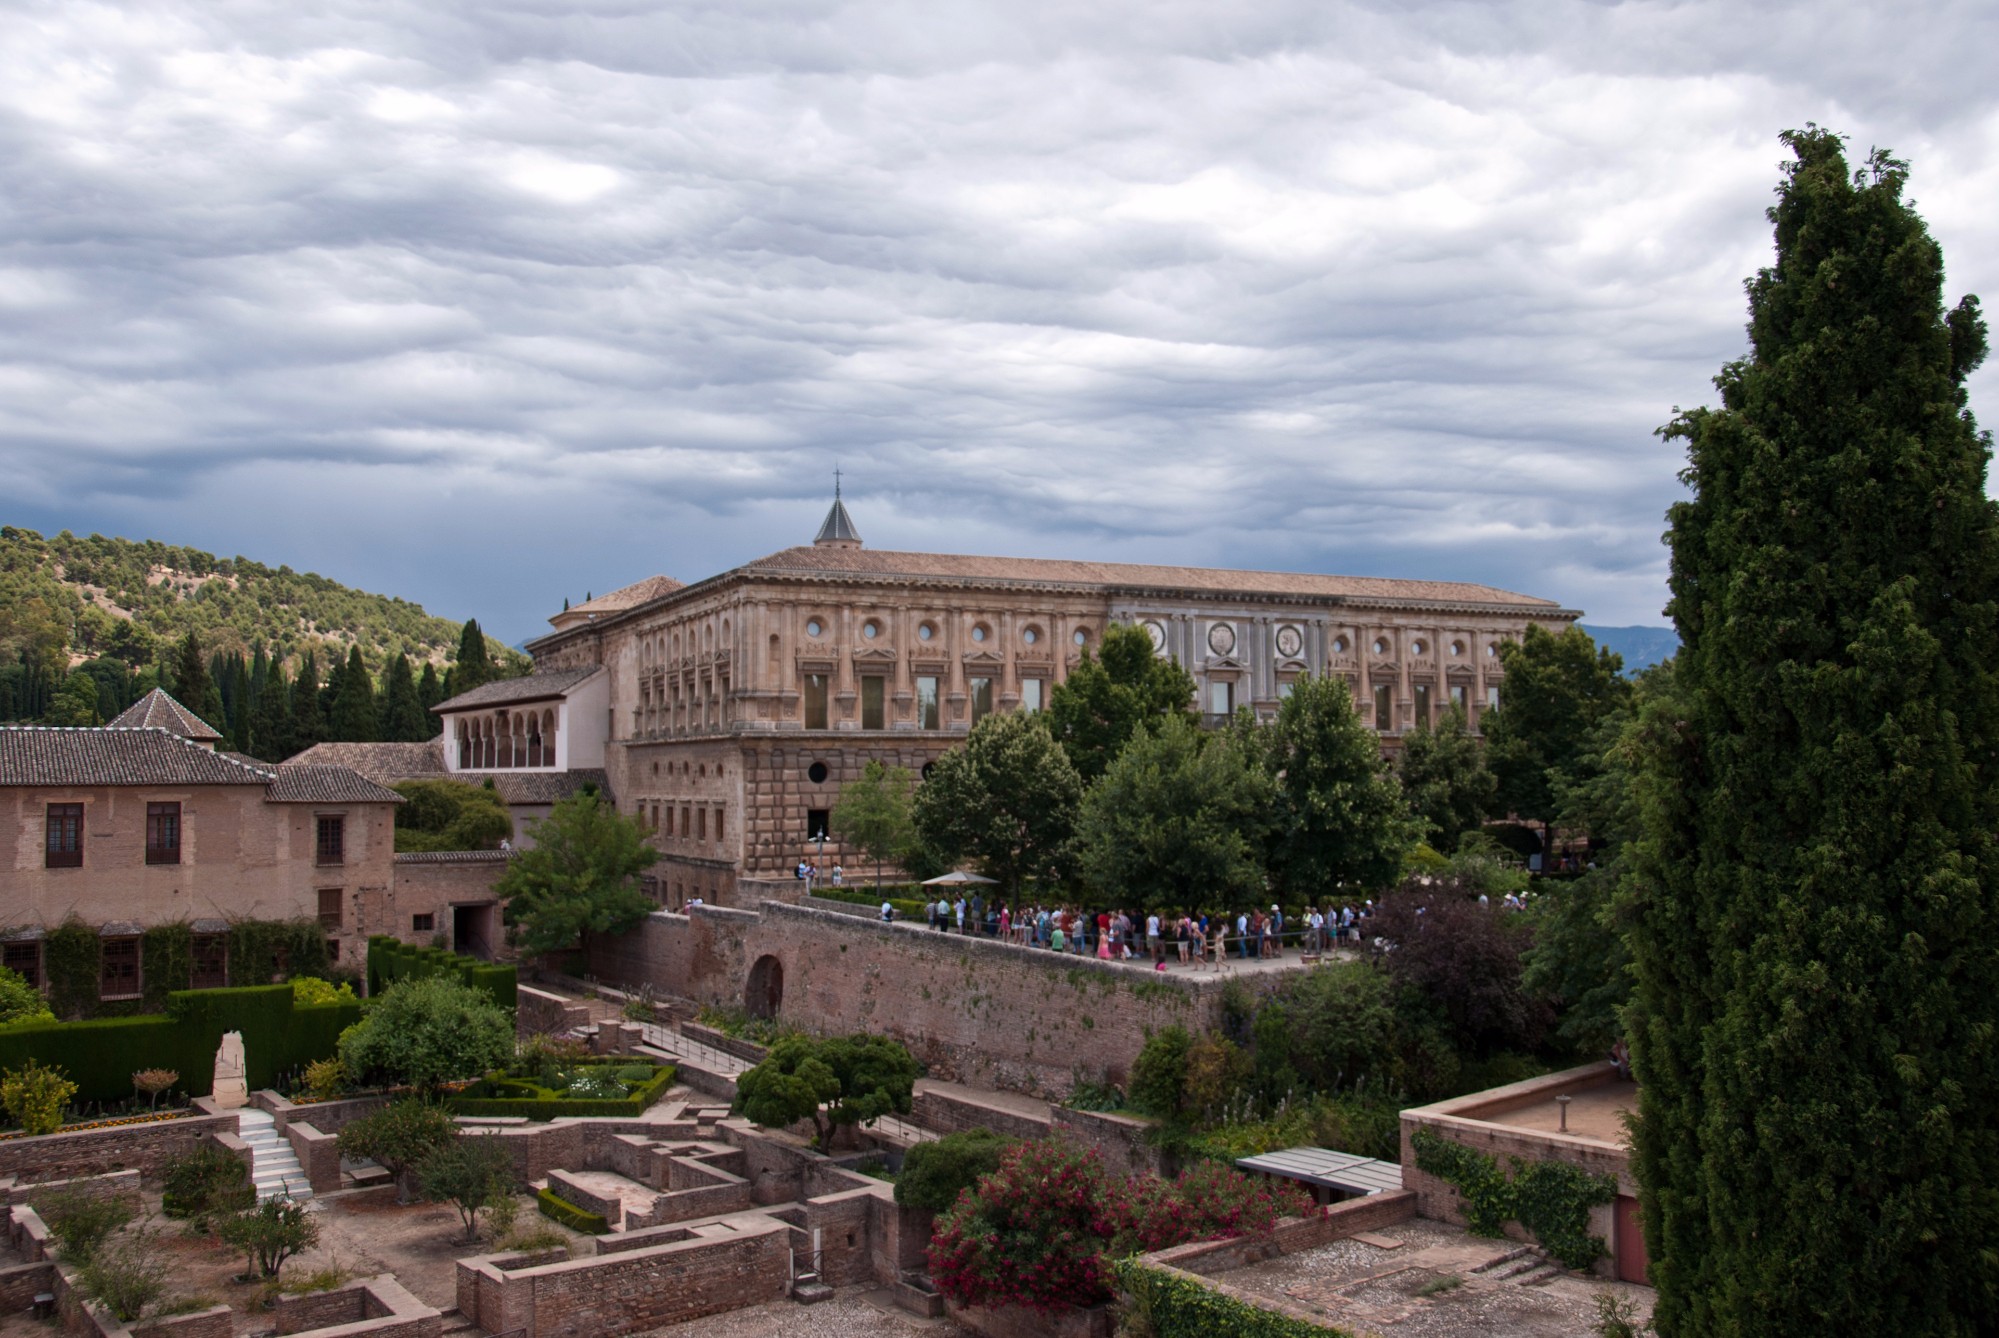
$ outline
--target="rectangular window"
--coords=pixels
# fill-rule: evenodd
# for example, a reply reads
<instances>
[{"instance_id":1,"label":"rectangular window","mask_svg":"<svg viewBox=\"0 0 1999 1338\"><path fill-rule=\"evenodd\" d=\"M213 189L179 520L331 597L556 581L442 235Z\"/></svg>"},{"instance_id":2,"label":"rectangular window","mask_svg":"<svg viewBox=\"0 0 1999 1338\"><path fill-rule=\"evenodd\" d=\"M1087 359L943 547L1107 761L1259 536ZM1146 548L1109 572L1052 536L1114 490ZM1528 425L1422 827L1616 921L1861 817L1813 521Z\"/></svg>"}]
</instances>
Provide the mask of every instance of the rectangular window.
<instances>
[{"instance_id":1,"label":"rectangular window","mask_svg":"<svg viewBox=\"0 0 1999 1338\"><path fill-rule=\"evenodd\" d=\"M412 932L434 932L435 922L435 915L430 913L413 914L411 918L411 926Z\"/></svg>"},{"instance_id":2,"label":"rectangular window","mask_svg":"<svg viewBox=\"0 0 1999 1338\"><path fill-rule=\"evenodd\" d=\"M343 921L343 889L319 889L317 893L318 921L322 928L337 930L341 928Z\"/></svg>"},{"instance_id":3,"label":"rectangular window","mask_svg":"<svg viewBox=\"0 0 1999 1338\"><path fill-rule=\"evenodd\" d=\"M1232 715L1234 707L1233 698L1234 682L1226 680L1209 682L1209 714L1224 717Z\"/></svg>"},{"instance_id":4,"label":"rectangular window","mask_svg":"<svg viewBox=\"0 0 1999 1338\"><path fill-rule=\"evenodd\" d=\"M980 720L993 711L993 680L989 677L975 677L969 679L971 720L974 725Z\"/></svg>"},{"instance_id":5,"label":"rectangular window","mask_svg":"<svg viewBox=\"0 0 1999 1338\"><path fill-rule=\"evenodd\" d=\"M81 867L83 860L83 804L48 804L46 808L46 844L45 867Z\"/></svg>"},{"instance_id":6,"label":"rectangular window","mask_svg":"<svg viewBox=\"0 0 1999 1338\"><path fill-rule=\"evenodd\" d=\"M1022 679L1021 688L1021 709L1030 712L1037 712L1043 709L1044 701L1044 685L1043 680L1035 678Z\"/></svg>"},{"instance_id":7,"label":"rectangular window","mask_svg":"<svg viewBox=\"0 0 1999 1338\"><path fill-rule=\"evenodd\" d=\"M934 676L920 676L916 679L917 713L917 725L920 730L937 730L941 728L940 717L940 680Z\"/></svg>"},{"instance_id":8,"label":"rectangular window","mask_svg":"<svg viewBox=\"0 0 1999 1338\"><path fill-rule=\"evenodd\" d=\"M815 841L828 836L830 810L813 809L808 811L806 840Z\"/></svg>"},{"instance_id":9,"label":"rectangular window","mask_svg":"<svg viewBox=\"0 0 1999 1338\"><path fill-rule=\"evenodd\" d=\"M680 818L679 833L683 839L690 835L692 828L691 808L683 804L680 809Z\"/></svg>"},{"instance_id":10,"label":"rectangular window","mask_svg":"<svg viewBox=\"0 0 1999 1338\"><path fill-rule=\"evenodd\" d=\"M1413 685L1414 715L1416 727L1425 728L1432 724L1431 709L1431 687L1426 684Z\"/></svg>"},{"instance_id":11,"label":"rectangular window","mask_svg":"<svg viewBox=\"0 0 1999 1338\"><path fill-rule=\"evenodd\" d=\"M696 811L696 838L703 841L707 840L707 808L701 808Z\"/></svg>"},{"instance_id":12,"label":"rectangular window","mask_svg":"<svg viewBox=\"0 0 1999 1338\"><path fill-rule=\"evenodd\" d=\"M177 802L148 802L147 817L145 862L150 865L175 865L180 863L180 849L181 805Z\"/></svg>"},{"instance_id":13,"label":"rectangular window","mask_svg":"<svg viewBox=\"0 0 1999 1338\"><path fill-rule=\"evenodd\" d=\"M669 805L664 808L664 825L662 830L664 835L670 837L674 835L675 827L674 817L675 811L673 806Z\"/></svg>"},{"instance_id":14,"label":"rectangular window","mask_svg":"<svg viewBox=\"0 0 1999 1338\"><path fill-rule=\"evenodd\" d=\"M318 816L316 824L316 863L320 865L339 865L344 863L344 816Z\"/></svg>"},{"instance_id":15,"label":"rectangular window","mask_svg":"<svg viewBox=\"0 0 1999 1338\"><path fill-rule=\"evenodd\" d=\"M1375 728L1382 733L1390 732L1393 725L1393 689L1391 684L1383 683L1375 685L1373 689L1375 720Z\"/></svg>"},{"instance_id":16,"label":"rectangular window","mask_svg":"<svg viewBox=\"0 0 1999 1338\"><path fill-rule=\"evenodd\" d=\"M193 937L192 948L191 987L197 989L221 988L227 985L227 936L220 934L200 934Z\"/></svg>"},{"instance_id":17,"label":"rectangular window","mask_svg":"<svg viewBox=\"0 0 1999 1338\"><path fill-rule=\"evenodd\" d=\"M19 975L31 987L39 989L41 984L40 941L33 939L9 941L4 946L4 953L0 953L0 964Z\"/></svg>"},{"instance_id":18,"label":"rectangular window","mask_svg":"<svg viewBox=\"0 0 1999 1338\"><path fill-rule=\"evenodd\" d=\"M330 961L338 961L340 957L340 944L338 940L328 938L325 942L326 957Z\"/></svg>"},{"instance_id":19,"label":"rectangular window","mask_svg":"<svg viewBox=\"0 0 1999 1338\"><path fill-rule=\"evenodd\" d=\"M101 939L101 964L100 997L104 999L137 996L140 992L140 939L135 937Z\"/></svg>"},{"instance_id":20,"label":"rectangular window","mask_svg":"<svg viewBox=\"0 0 1999 1338\"><path fill-rule=\"evenodd\" d=\"M1295 685L1295 680L1288 678L1280 680L1278 684L1278 695L1280 700L1286 699L1291 695Z\"/></svg>"},{"instance_id":21,"label":"rectangular window","mask_svg":"<svg viewBox=\"0 0 1999 1338\"><path fill-rule=\"evenodd\" d=\"M651 816L650 825L656 833L660 829L661 815L661 810L659 805L655 803L651 807Z\"/></svg>"},{"instance_id":22,"label":"rectangular window","mask_svg":"<svg viewBox=\"0 0 1999 1338\"><path fill-rule=\"evenodd\" d=\"M828 728L828 676L824 674L806 674L805 679L804 702L804 728L812 730L824 730Z\"/></svg>"},{"instance_id":23,"label":"rectangular window","mask_svg":"<svg viewBox=\"0 0 1999 1338\"><path fill-rule=\"evenodd\" d=\"M881 730L886 728L885 713L885 696L886 678L879 676L866 676L861 679L861 728L869 730Z\"/></svg>"},{"instance_id":24,"label":"rectangular window","mask_svg":"<svg viewBox=\"0 0 1999 1338\"><path fill-rule=\"evenodd\" d=\"M1452 707L1462 713L1468 713L1468 688L1462 684L1454 684L1449 687L1449 699Z\"/></svg>"},{"instance_id":25,"label":"rectangular window","mask_svg":"<svg viewBox=\"0 0 1999 1338\"><path fill-rule=\"evenodd\" d=\"M714 811L714 830L715 838L718 842L724 840L724 808L719 806Z\"/></svg>"},{"instance_id":26,"label":"rectangular window","mask_svg":"<svg viewBox=\"0 0 1999 1338\"><path fill-rule=\"evenodd\" d=\"M1486 709L1498 709L1500 705L1500 697L1498 685L1489 685L1486 690Z\"/></svg>"}]
</instances>

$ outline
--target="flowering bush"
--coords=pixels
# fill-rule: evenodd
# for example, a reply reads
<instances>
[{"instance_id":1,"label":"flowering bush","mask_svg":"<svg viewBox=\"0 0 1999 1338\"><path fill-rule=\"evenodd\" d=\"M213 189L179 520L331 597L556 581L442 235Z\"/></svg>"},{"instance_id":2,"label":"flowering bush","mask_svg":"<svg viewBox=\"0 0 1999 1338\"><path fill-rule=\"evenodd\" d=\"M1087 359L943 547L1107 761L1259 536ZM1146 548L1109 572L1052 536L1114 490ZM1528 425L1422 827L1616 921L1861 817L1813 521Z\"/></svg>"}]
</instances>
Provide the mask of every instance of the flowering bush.
<instances>
[{"instance_id":1,"label":"flowering bush","mask_svg":"<svg viewBox=\"0 0 1999 1338\"><path fill-rule=\"evenodd\" d=\"M1067 1139L1051 1138L1018 1145L1007 1152L998 1167L938 1218L928 1254L932 1279L944 1297L965 1306L1021 1306L1046 1313L1067 1305L1088 1306L1110 1299L1113 1289L1111 1258L1194 1241L1267 1231L1282 1217L1310 1212L1310 1197L1293 1188L1257 1182L1221 1165L1202 1165L1169 1182L1148 1178L1121 1180L1107 1174L1095 1152Z\"/></svg>"}]
</instances>

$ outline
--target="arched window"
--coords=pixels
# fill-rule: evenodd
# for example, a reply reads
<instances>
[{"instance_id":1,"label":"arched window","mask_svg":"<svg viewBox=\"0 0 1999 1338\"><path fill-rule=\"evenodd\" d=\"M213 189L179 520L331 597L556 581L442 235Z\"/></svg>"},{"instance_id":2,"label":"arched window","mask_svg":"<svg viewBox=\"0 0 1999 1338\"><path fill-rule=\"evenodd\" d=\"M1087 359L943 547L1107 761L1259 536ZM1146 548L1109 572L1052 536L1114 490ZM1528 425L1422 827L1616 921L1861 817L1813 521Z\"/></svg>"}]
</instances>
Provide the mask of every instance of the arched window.
<instances>
[{"instance_id":1,"label":"arched window","mask_svg":"<svg viewBox=\"0 0 1999 1338\"><path fill-rule=\"evenodd\" d=\"M470 739L465 721L461 718L454 723L454 730L457 748L457 768L462 771L471 769Z\"/></svg>"}]
</instances>

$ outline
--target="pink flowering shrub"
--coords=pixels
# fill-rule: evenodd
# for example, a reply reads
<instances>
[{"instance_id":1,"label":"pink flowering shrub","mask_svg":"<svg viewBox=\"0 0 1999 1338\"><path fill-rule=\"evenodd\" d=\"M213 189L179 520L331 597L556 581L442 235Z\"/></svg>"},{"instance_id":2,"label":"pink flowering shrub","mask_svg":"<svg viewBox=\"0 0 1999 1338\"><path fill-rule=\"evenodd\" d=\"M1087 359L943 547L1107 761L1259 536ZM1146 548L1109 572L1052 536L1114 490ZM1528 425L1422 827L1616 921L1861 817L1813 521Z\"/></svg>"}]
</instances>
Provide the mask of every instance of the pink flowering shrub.
<instances>
[{"instance_id":1,"label":"pink flowering shrub","mask_svg":"<svg viewBox=\"0 0 1999 1338\"><path fill-rule=\"evenodd\" d=\"M1050 1138L1020 1144L937 1220L928 1253L931 1278L944 1297L964 1306L1021 1306L1045 1313L1070 1305L1087 1306L1108 1300L1113 1293L1112 1258L1196 1240L1266 1231L1281 1217L1310 1212L1310 1197L1293 1189L1254 1182L1225 1166L1203 1165L1170 1182L1148 1178L1120 1179L1108 1175L1094 1151L1065 1138Z\"/></svg>"}]
</instances>

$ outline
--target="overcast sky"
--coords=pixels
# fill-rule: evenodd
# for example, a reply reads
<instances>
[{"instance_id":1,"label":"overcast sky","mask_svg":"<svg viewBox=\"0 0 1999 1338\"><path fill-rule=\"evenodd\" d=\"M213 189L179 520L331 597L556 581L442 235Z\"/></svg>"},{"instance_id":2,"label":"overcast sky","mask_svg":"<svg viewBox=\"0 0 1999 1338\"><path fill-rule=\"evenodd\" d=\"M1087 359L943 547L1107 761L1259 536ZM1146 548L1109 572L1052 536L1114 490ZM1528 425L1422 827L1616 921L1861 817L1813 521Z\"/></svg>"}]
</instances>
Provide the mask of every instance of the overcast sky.
<instances>
[{"instance_id":1,"label":"overcast sky","mask_svg":"<svg viewBox=\"0 0 1999 1338\"><path fill-rule=\"evenodd\" d=\"M1601 623L1662 623L1663 521L1680 460L1651 434L1744 347L1742 279L1766 260L1781 129L1813 120L1912 161L1912 194L1946 251L1949 292L1999 297L1999 134L1994 4L1343 4L1330 0L924 3L365 0L116 4L15 2L0 25L0 522L164 539L305 569L481 621L510 642L538 633L560 603L662 571L690 581L811 537L841 467L852 514L870 546L1476 579L1564 601ZM1997 371L1972 382L1989 421Z\"/></svg>"}]
</instances>

